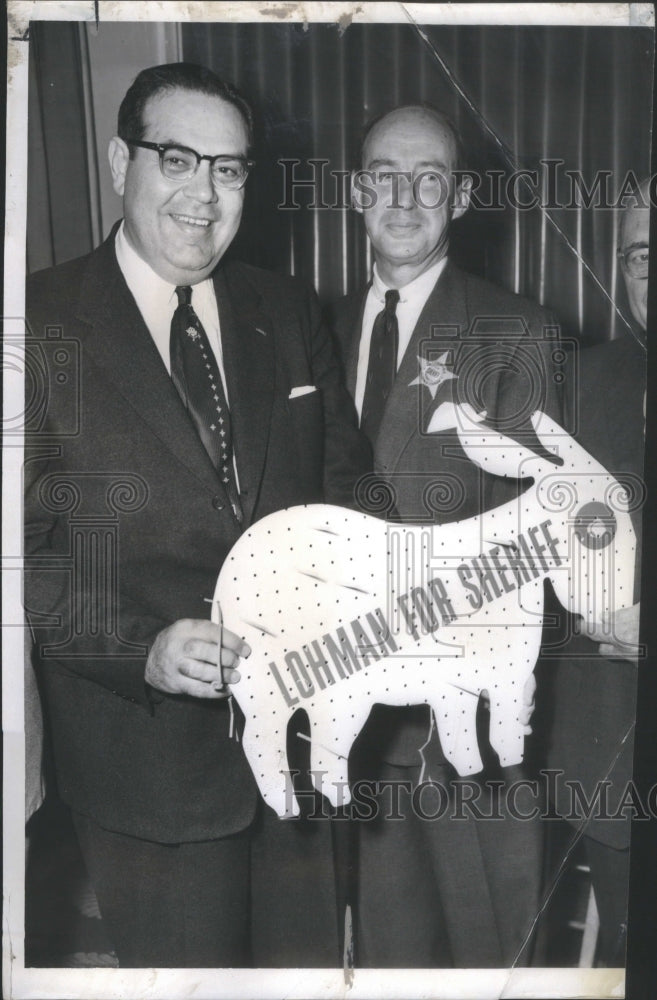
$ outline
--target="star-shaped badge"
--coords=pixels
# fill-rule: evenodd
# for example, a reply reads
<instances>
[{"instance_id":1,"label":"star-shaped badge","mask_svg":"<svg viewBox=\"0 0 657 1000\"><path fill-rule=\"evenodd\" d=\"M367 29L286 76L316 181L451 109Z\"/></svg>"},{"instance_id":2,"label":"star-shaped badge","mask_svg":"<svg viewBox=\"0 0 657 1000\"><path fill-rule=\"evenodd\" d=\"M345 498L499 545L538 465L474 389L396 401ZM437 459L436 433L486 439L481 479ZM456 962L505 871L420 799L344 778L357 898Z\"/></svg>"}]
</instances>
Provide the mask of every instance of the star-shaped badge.
<instances>
[{"instance_id":1,"label":"star-shaped badge","mask_svg":"<svg viewBox=\"0 0 657 1000\"><path fill-rule=\"evenodd\" d=\"M447 369L446 362L450 352L444 352L437 360L430 361L420 356L418 358L420 369L420 373L409 385L415 385L417 384L426 386L429 390L433 399L435 399L436 392L442 383L448 380L459 378Z\"/></svg>"}]
</instances>

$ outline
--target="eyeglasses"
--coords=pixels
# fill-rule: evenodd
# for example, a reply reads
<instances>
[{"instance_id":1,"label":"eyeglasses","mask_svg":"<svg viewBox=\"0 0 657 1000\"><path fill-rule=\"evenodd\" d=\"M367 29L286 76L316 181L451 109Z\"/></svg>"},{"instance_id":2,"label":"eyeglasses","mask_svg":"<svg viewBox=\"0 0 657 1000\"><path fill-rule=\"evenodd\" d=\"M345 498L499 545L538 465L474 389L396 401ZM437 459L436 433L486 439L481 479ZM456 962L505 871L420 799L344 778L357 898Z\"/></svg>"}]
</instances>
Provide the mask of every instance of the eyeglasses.
<instances>
[{"instance_id":1,"label":"eyeglasses","mask_svg":"<svg viewBox=\"0 0 657 1000\"><path fill-rule=\"evenodd\" d=\"M618 250L617 255L622 260L627 271L630 276L639 279L647 279L649 270L649 248L647 243L634 245L624 250Z\"/></svg>"},{"instance_id":2,"label":"eyeglasses","mask_svg":"<svg viewBox=\"0 0 657 1000\"><path fill-rule=\"evenodd\" d=\"M182 181L190 179L195 175L202 160L208 160L213 181L218 187L233 190L242 189L250 171L255 165L255 161L238 156L200 154L191 148L176 145L155 143L128 139L126 141L129 145L156 151L159 155L160 170L164 177L173 181Z\"/></svg>"}]
</instances>

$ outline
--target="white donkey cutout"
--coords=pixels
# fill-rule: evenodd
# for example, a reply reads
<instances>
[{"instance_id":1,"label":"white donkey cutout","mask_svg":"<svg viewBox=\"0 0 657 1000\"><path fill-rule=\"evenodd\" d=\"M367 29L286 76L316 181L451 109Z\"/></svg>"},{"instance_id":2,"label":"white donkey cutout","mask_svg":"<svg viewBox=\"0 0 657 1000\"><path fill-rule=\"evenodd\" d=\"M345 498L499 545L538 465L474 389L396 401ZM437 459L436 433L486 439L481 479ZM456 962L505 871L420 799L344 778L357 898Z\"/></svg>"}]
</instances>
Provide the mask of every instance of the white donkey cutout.
<instances>
[{"instance_id":1,"label":"white donkey cutout","mask_svg":"<svg viewBox=\"0 0 657 1000\"><path fill-rule=\"evenodd\" d=\"M221 571L212 606L220 605L225 625L248 641L253 654L240 664L241 681L231 689L246 718L242 744L265 801L281 816L299 813L287 772L286 735L288 720L298 707L306 710L310 723L312 780L334 805L349 801L346 758L374 703L405 705L428 703L433 710L443 751L461 776L481 770L475 723L478 695L486 692L490 702L490 741L504 766L522 761L526 728L518 719L524 685L535 667L542 635L543 579L548 576L562 605L591 624L632 602L635 542L625 491L605 469L548 417L537 411L532 422L546 449L557 456L554 463L485 426L470 407L445 403L433 414L428 433L455 428L467 457L492 474L534 481L519 498L468 520L441 525L392 525L368 515L325 505L298 507L276 513L254 524L235 545Z\"/></svg>"}]
</instances>

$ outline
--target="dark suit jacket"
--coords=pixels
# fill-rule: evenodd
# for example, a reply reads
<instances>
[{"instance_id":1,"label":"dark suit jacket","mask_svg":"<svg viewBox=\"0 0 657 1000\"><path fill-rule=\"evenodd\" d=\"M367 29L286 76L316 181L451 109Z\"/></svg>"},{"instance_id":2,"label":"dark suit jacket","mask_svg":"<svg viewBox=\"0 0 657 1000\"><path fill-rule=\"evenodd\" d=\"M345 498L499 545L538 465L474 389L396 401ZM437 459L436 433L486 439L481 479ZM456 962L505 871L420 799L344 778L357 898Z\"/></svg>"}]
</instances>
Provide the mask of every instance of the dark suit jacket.
<instances>
[{"instance_id":1,"label":"dark suit jacket","mask_svg":"<svg viewBox=\"0 0 657 1000\"><path fill-rule=\"evenodd\" d=\"M599 656L598 646L585 636L575 634L557 656L542 659L540 678L552 695L552 725L548 736L547 765L565 772L557 784L556 804L562 816L571 813L572 799L563 781L579 781L590 799L598 782L608 779L614 783L607 793L610 813L617 809L623 789L631 778L634 734L631 728L636 715L637 666L628 660L610 660ZM611 472L622 480L624 473L639 479L643 476L644 430L643 400L646 382L646 353L631 336L581 351L578 382L568 394L581 444ZM630 825L629 817L625 820L592 819L586 826L586 834L603 843L618 848L629 847ZM641 536L641 503L631 513L637 539L637 558L634 601L639 599Z\"/></svg>"},{"instance_id":2,"label":"dark suit jacket","mask_svg":"<svg viewBox=\"0 0 657 1000\"><path fill-rule=\"evenodd\" d=\"M146 692L144 670L149 647L159 631L180 618L207 618L218 571L240 533L216 473L186 413L117 265L113 236L89 256L36 275L27 283L28 321L32 338L43 339L35 354L52 389L38 434L30 435L26 466L26 603L43 648L41 672L47 698L59 791L66 802L107 828L161 842L207 840L245 829L254 815L257 788L239 743L229 736L229 704ZM214 275L235 449L245 518L243 527L273 511L297 504L321 501L350 505L356 478L369 467L368 447L356 429L352 403L341 381L329 338L319 321L317 302L298 281L237 263L221 263ZM58 334L68 355L79 354L79 398L57 387L60 373L73 377L56 346ZM289 399L292 388L312 385L319 391ZM46 627L40 613L61 616L61 627Z\"/></svg>"},{"instance_id":3,"label":"dark suit jacket","mask_svg":"<svg viewBox=\"0 0 657 1000\"><path fill-rule=\"evenodd\" d=\"M555 363L557 328L555 320L534 303L469 274L448 262L419 318L397 374L374 446L374 470L391 490L388 514L407 522L448 522L467 518L511 498L515 486L482 472L465 457L454 433L425 434L433 410L450 397L488 411L488 419L512 437L525 440L532 448L538 445L528 417L538 408L561 421L561 400L558 357ZM368 731L389 762L409 765L418 763L418 749L427 739L429 716L425 706L408 709L377 706L370 717ZM359 340L367 289L338 301L331 310L330 323L336 335L350 393L355 392ZM433 398L427 386L412 384L419 373L418 355L435 360L448 351L447 366L458 378L443 382ZM361 491L361 501L367 506L365 491Z\"/></svg>"}]
</instances>

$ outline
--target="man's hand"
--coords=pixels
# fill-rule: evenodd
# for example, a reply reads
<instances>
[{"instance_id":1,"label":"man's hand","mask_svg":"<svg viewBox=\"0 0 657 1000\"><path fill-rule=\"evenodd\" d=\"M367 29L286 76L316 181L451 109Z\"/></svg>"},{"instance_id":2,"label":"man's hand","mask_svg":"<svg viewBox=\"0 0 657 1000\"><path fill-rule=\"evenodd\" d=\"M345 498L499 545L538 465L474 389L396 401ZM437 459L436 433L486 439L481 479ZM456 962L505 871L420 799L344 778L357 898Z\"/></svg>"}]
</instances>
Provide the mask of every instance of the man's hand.
<instances>
[{"instance_id":1,"label":"man's hand","mask_svg":"<svg viewBox=\"0 0 657 1000\"><path fill-rule=\"evenodd\" d=\"M228 697L230 692L225 685L236 683L241 678L236 668L240 657L247 657L251 651L248 645L228 629L206 620L183 619L164 629L157 635L149 654L145 671L145 681L152 687L170 694L184 694L200 698L219 699Z\"/></svg>"},{"instance_id":2,"label":"man's hand","mask_svg":"<svg viewBox=\"0 0 657 1000\"><path fill-rule=\"evenodd\" d=\"M537 684L533 671L527 679L523 687L522 702L518 709L517 715L517 719L523 728L525 735L529 735L533 732L530 723L535 707L535 695ZM490 698L488 690L482 689L481 694L485 707L490 710Z\"/></svg>"},{"instance_id":3,"label":"man's hand","mask_svg":"<svg viewBox=\"0 0 657 1000\"><path fill-rule=\"evenodd\" d=\"M604 619L603 623L587 628L582 624L581 630L595 642L600 643L599 650L600 655L613 659L625 659L634 662L638 656L639 622L640 605L638 603L630 607L618 611Z\"/></svg>"},{"instance_id":4,"label":"man's hand","mask_svg":"<svg viewBox=\"0 0 657 1000\"><path fill-rule=\"evenodd\" d=\"M518 720L524 728L526 736L533 732L530 723L535 707L535 694L537 685L533 671L529 676L523 688L523 701L518 711Z\"/></svg>"}]
</instances>

